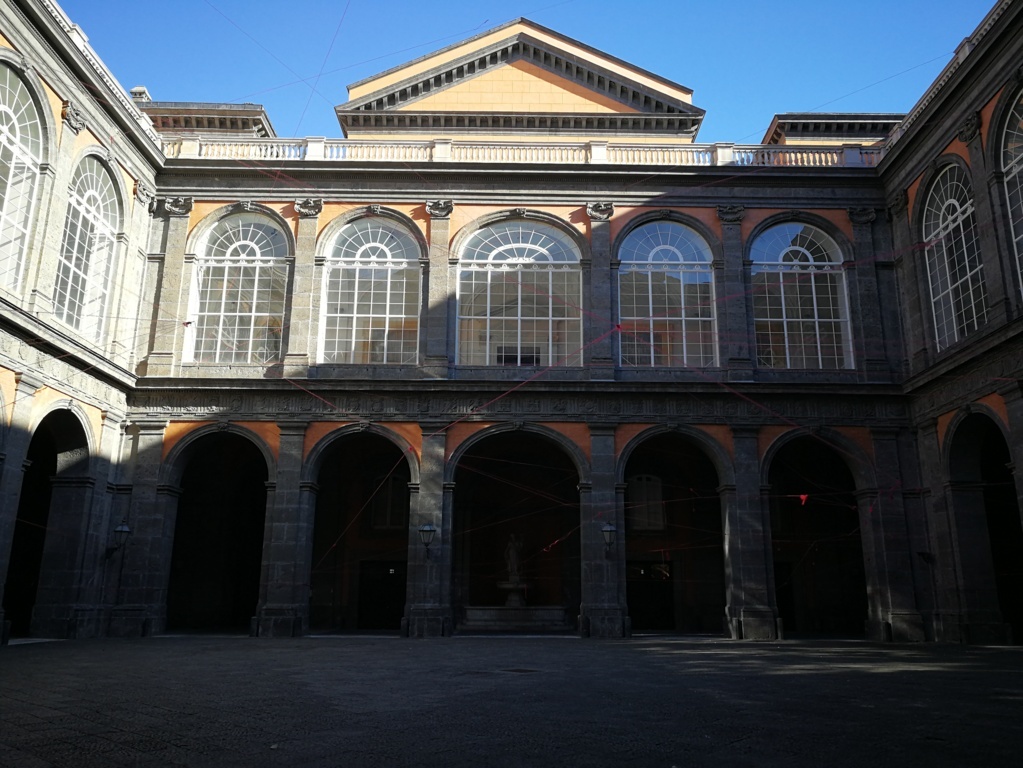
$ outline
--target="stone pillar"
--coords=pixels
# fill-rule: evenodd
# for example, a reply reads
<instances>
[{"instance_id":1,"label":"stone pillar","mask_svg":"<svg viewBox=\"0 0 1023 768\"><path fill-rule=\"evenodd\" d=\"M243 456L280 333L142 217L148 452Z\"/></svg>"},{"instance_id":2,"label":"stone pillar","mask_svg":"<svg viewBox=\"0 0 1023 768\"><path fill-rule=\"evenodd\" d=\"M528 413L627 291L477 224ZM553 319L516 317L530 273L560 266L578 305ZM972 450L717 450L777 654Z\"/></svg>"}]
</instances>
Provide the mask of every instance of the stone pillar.
<instances>
[{"instance_id":1,"label":"stone pillar","mask_svg":"<svg viewBox=\"0 0 1023 768\"><path fill-rule=\"evenodd\" d=\"M69 101L65 101L62 110L62 122L58 144L51 164L54 172L53 183L48 195L39 198L43 203L37 228L43 233L43 241L36 250L30 252L35 258L30 257L26 285L32 288L28 303L29 311L38 316L52 319L53 307L53 297L62 245L68 205L68 192L74 171L75 147L77 136L86 126L86 120L76 105Z\"/></svg>"},{"instance_id":2,"label":"stone pillar","mask_svg":"<svg viewBox=\"0 0 1023 768\"><path fill-rule=\"evenodd\" d=\"M770 640L778 638L778 624L772 580L769 573L772 565L767 496L761 492L757 428L733 428L735 486L722 485L718 490L721 503L724 538L726 581L726 623L729 634L733 639Z\"/></svg>"},{"instance_id":3,"label":"stone pillar","mask_svg":"<svg viewBox=\"0 0 1023 768\"><path fill-rule=\"evenodd\" d=\"M1004 170L992 169L987 176L987 193L991 211L992 221L1001 223L993 228L993 237L998 244L997 253L1001 255L1002 270L1005 277L1007 321L1017 318L1023 313L1023 276L1020 265L1015 258L1016 249L1011 223L1012 215L1008 204Z\"/></svg>"},{"instance_id":4,"label":"stone pillar","mask_svg":"<svg viewBox=\"0 0 1023 768\"><path fill-rule=\"evenodd\" d=\"M617 284L612 278L617 276L617 270L612 270L610 219L614 212L614 204L607 202L595 202L586 204L586 211L591 223L588 311L583 313L583 342L585 346L583 364L588 368L590 380L613 381L616 361L615 348L620 336L613 332L617 322L616 302Z\"/></svg>"},{"instance_id":5,"label":"stone pillar","mask_svg":"<svg viewBox=\"0 0 1023 768\"><path fill-rule=\"evenodd\" d=\"M412 637L433 637L450 635L452 630L451 577L453 559L452 536L452 487L444 483L446 447L446 423L421 423L423 440L418 492L412 494L408 538L408 563L407 602L402 632ZM428 549L422 543L418 529L425 524L431 524L435 530L433 541Z\"/></svg>"},{"instance_id":6,"label":"stone pillar","mask_svg":"<svg viewBox=\"0 0 1023 768\"><path fill-rule=\"evenodd\" d=\"M455 314L456 308L453 298L455 286L450 280L450 216L454 205L449 199L426 202L426 211L430 217L429 226L429 258L423 276L427 287L426 296L426 305L423 310L420 337L422 344L421 356L425 373L432 378L447 378L450 364L454 361L454 328L457 321Z\"/></svg>"},{"instance_id":7,"label":"stone pillar","mask_svg":"<svg viewBox=\"0 0 1023 768\"><path fill-rule=\"evenodd\" d=\"M288 322L287 345L284 357L284 376L302 378L308 377L310 365L317 361L317 345L319 332L317 311L320 293L314 279L316 271L316 244L318 225L318 217L322 210L322 199L295 200L295 209L299 216L292 284L290 318Z\"/></svg>"},{"instance_id":8,"label":"stone pillar","mask_svg":"<svg viewBox=\"0 0 1023 768\"><path fill-rule=\"evenodd\" d=\"M578 629L583 636L604 637L623 637L627 629L625 602L622 598L626 576L624 530L624 512L620 516L616 503L615 476L615 428L611 425L596 425L590 427L592 484L580 484L581 603ZM616 542L609 552L605 544L603 528L608 522L616 526Z\"/></svg>"},{"instance_id":9,"label":"stone pillar","mask_svg":"<svg viewBox=\"0 0 1023 768\"><path fill-rule=\"evenodd\" d=\"M269 494L265 524L259 603L254 635L268 637L281 636L290 637L303 635L308 631L309 607L309 569L301 569L309 557L302 557L311 538L312 523L303 504L301 477L306 424L283 423L278 425L280 429L280 448L274 492Z\"/></svg>"},{"instance_id":10,"label":"stone pillar","mask_svg":"<svg viewBox=\"0 0 1023 768\"><path fill-rule=\"evenodd\" d=\"M168 217L164 256L157 291L152 348L149 352L146 369L146 376L169 376L175 373L175 361L179 361L183 344L185 324L188 312L190 281L190 266L195 259L186 257L185 253L192 202L191 198L178 197L161 199L162 212Z\"/></svg>"},{"instance_id":11,"label":"stone pillar","mask_svg":"<svg viewBox=\"0 0 1023 768\"><path fill-rule=\"evenodd\" d=\"M871 378L890 378L891 370L886 352L888 343L885 334L893 329L884 324L878 286L878 273L873 238L873 223L877 214L873 208L849 208L848 214L853 230L853 252L846 266L850 304L850 327L853 361L856 368L866 371Z\"/></svg>"},{"instance_id":12,"label":"stone pillar","mask_svg":"<svg viewBox=\"0 0 1023 768\"><path fill-rule=\"evenodd\" d=\"M745 211L742 205L718 206L717 211L722 231L722 244L721 265L715 264L715 296L718 309L718 337L725 340L724 344L719 344L719 354L723 355L722 365L727 368L727 376L729 381L751 381L753 376L752 348L750 338L751 325L750 314L750 301L746 278L750 266L744 259L741 224Z\"/></svg>"},{"instance_id":13,"label":"stone pillar","mask_svg":"<svg viewBox=\"0 0 1023 768\"><path fill-rule=\"evenodd\" d=\"M1003 221L995 219L990 190L987 182L988 176L987 158L983 146L981 135L981 121L979 113L974 112L966 116L956 136L968 146L974 198L974 215L976 220L980 254L983 264L984 283L987 296L987 325L999 326L1005 323L1010 316L1007 288L1014 283L1008 270L1013 258L1001 250L995 226L984 226L988 222Z\"/></svg>"},{"instance_id":14,"label":"stone pillar","mask_svg":"<svg viewBox=\"0 0 1023 768\"><path fill-rule=\"evenodd\" d=\"M924 640L924 627L915 596L912 557L906 507L903 498L903 479L898 429L874 428L872 434L875 470L878 474L878 488L862 496L860 518L864 541L871 538L875 552L874 563L882 589L879 598L882 605L881 626L868 624L868 637L875 639L889 639L899 642L919 642ZM866 517L862 507L867 504Z\"/></svg>"},{"instance_id":15,"label":"stone pillar","mask_svg":"<svg viewBox=\"0 0 1023 768\"><path fill-rule=\"evenodd\" d=\"M3 596L9 565L26 461L32 435L30 431L30 419L34 394L43 386L44 382L31 373L20 373L15 376L16 384L13 400L8 406L12 414L4 445L4 453L0 462L0 638L6 638L8 633L4 631Z\"/></svg>"},{"instance_id":16,"label":"stone pillar","mask_svg":"<svg viewBox=\"0 0 1023 768\"><path fill-rule=\"evenodd\" d=\"M132 532L120 555L120 577L110 619L109 635L113 636L130 637L146 636L163 630L166 616L166 592L178 497L173 489L161 488L159 482L164 434L168 422L164 420L135 421L131 450L133 461L131 468L132 489L128 518Z\"/></svg>"}]
</instances>

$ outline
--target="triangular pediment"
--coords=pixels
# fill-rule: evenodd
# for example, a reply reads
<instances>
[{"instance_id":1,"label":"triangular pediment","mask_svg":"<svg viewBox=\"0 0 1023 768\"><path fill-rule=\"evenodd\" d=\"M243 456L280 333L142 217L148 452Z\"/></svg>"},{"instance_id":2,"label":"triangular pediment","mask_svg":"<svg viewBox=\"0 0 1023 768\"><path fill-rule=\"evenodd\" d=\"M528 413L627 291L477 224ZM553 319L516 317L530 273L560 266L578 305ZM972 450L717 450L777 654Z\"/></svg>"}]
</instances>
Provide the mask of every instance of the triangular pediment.
<instances>
[{"instance_id":1,"label":"triangular pediment","mask_svg":"<svg viewBox=\"0 0 1023 768\"><path fill-rule=\"evenodd\" d=\"M524 133L665 135L693 138L705 112L692 105L690 90L522 19L349 86L350 100L336 109L346 135L365 133Z\"/></svg>"}]
</instances>

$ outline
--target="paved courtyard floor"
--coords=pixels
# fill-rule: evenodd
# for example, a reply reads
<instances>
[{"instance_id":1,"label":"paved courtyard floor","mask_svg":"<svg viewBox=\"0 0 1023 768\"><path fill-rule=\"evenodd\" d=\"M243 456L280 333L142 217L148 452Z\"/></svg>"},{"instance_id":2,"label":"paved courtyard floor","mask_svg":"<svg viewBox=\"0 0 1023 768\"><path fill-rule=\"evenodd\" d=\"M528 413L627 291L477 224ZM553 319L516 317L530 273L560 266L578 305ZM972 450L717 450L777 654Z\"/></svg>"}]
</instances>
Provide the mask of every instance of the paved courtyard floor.
<instances>
[{"instance_id":1,"label":"paved courtyard floor","mask_svg":"<svg viewBox=\"0 0 1023 768\"><path fill-rule=\"evenodd\" d=\"M0 765L21 768L48 766L611 766L1005 766L1023 765L1023 648L873 645L855 642L785 642L758 644L674 637L640 637L625 641L582 640L565 637L460 637L430 640L353 636L276 640L195 636L21 644L0 649Z\"/></svg>"}]
</instances>

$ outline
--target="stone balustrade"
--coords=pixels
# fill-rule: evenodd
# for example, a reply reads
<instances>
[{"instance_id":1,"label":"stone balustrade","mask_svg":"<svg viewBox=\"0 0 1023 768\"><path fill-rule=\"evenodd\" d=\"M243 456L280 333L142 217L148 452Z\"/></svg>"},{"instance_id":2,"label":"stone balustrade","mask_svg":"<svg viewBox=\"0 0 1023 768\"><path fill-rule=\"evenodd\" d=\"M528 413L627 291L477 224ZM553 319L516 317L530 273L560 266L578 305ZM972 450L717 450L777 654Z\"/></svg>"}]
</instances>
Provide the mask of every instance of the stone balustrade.
<instances>
[{"instance_id":1,"label":"stone balustrade","mask_svg":"<svg viewBox=\"0 0 1023 768\"><path fill-rule=\"evenodd\" d=\"M735 166L831 168L842 167L876 167L885 153L882 147L837 146L739 145L729 143L664 145L650 144L611 144L601 141L578 143L513 143L440 140L420 142L340 140L313 137L302 139L264 139L232 140L185 138L164 141L163 152L170 159L195 159L427 163L431 162L558 165L569 164L590 164L623 166L694 167Z\"/></svg>"}]
</instances>

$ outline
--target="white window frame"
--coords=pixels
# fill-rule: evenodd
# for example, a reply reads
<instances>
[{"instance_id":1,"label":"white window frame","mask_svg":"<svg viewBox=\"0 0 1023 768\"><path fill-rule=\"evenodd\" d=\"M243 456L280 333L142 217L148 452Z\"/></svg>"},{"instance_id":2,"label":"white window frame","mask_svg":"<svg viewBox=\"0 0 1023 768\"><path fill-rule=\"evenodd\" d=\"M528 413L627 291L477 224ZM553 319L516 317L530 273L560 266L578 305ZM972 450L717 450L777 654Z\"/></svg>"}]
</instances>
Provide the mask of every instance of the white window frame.
<instances>
[{"instance_id":1,"label":"white window frame","mask_svg":"<svg viewBox=\"0 0 1023 768\"><path fill-rule=\"evenodd\" d=\"M1007 208L1011 225L1017 269L1021 291L1023 291L1023 90L1021 90L1008 117L1002 137L1001 150Z\"/></svg>"},{"instance_id":2,"label":"white window frame","mask_svg":"<svg viewBox=\"0 0 1023 768\"><path fill-rule=\"evenodd\" d=\"M418 360L419 319L422 302L421 249L415 237L404 227L383 217L368 216L346 223L334 238L325 262L321 290L321 312L317 359L325 364L415 364Z\"/></svg>"},{"instance_id":3,"label":"white window frame","mask_svg":"<svg viewBox=\"0 0 1023 768\"><path fill-rule=\"evenodd\" d=\"M34 219L37 202L43 143L42 121L30 91L23 79L6 63L0 62L0 167L4 172L0 180L0 287L17 293L21 286L32 224Z\"/></svg>"},{"instance_id":4,"label":"white window frame","mask_svg":"<svg viewBox=\"0 0 1023 768\"><path fill-rule=\"evenodd\" d=\"M639 225L627 235L618 252L619 323L621 328L619 362L622 367L712 367L718 365L718 350L713 255L709 245L695 230L676 221L658 221ZM695 298L688 294L694 285L701 295Z\"/></svg>"},{"instance_id":5,"label":"white window frame","mask_svg":"<svg viewBox=\"0 0 1023 768\"><path fill-rule=\"evenodd\" d=\"M971 182L966 171L955 163L950 163L940 171L930 186L925 201L922 229L936 345L940 352L980 328L986 321L986 292Z\"/></svg>"},{"instance_id":6,"label":"white window frame","mask_svg":"<svg viewBox=\"0 0 1023 768\"><path fill-rule=\"evenodd\" d=\"M579 366L582 362L582 270L579 250L570 237L552 225L534 221L506 220L485 227L473 233L461 249L459 259L457 345L459 366L526 367Z\"/></svg>"},{"instance_id":7,"label":"white window frame","mask_svg":"<svg viewBox=\"0 0 1023 768\"><path fill-rule=\"evenodd\" d=\"M189 318L182 361L218 365L266 365L279 361L283 354L283 333L291 263L290 242L284 230L270 217L256 212L242 212L225 215L205 233L198 246L194 278L191 282Z\"/></svg>"},{"instance_id":8,"label":"white window frame","mask_svg":"<svg viewBox=\"0 0 1023 768\"><path fill-rule=\"evenodd\" d=\"M62 241L53 293L54 317L92 341L100 342L106 330L111 281L114 273L117 253L117 236L121 226L121 214L115 185L109 169L95 155L87 155L80 161L72 179Z\"/></svg>"},{"instance_id":9,"label":"white window frame","mask_svg":"<svg viewBox=\"0 0 1023 768\"><path fill-rule=\"evenodd\" d=\"M781 223L769 227L757 236L750 248L750 275L757 365L766 368L816 370L851 369L854 363L843 255L833 238L816 226L799 221Z\"/></svg>"}]
</instances>

